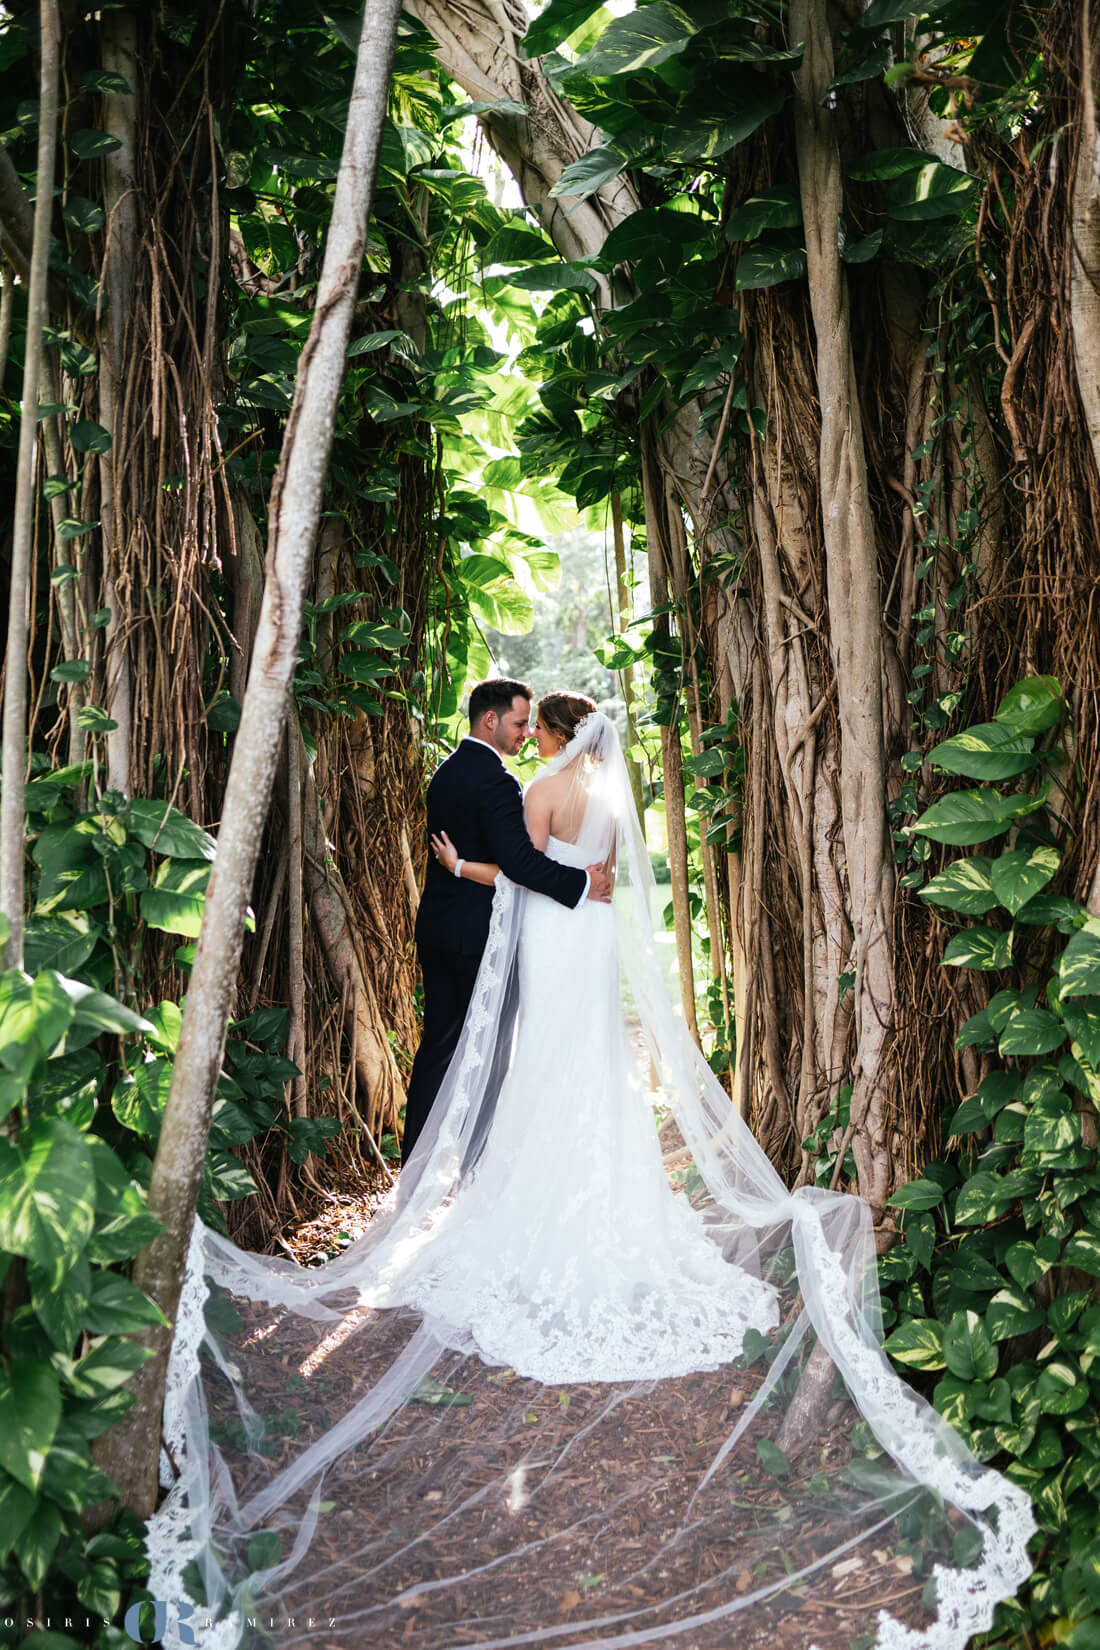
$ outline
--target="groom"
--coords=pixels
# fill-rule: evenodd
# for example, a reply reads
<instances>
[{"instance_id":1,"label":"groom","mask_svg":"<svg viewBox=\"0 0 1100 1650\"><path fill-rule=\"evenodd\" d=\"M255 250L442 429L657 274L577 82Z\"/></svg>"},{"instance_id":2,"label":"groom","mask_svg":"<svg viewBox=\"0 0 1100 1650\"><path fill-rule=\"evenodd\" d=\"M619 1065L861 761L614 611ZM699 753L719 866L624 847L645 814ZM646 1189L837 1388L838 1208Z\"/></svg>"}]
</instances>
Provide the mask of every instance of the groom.
<instances>
[{"instance_id":1,"label":"groom","mask_svg":"<svg viewBox=\"0 0 1100 1650\"><path fill-rule=\"evenodd\" d=\"M610 884L600 865L583 870L558 864L532 846L524 821L520 785L503 765L502 757L517 754L529 735L531 689L519 680L491 679L475 686L469 698L470 733L436 771L427 790L428 835L446 831L462 860L495 862L510 880L574 908L586 898L607 902ZM401 1162L406 1162L425 1123L458 1041L489 932L493 888L450 874L431 857L414 930L425 992L422 1038L409 1082Z\"/></svg>"}]
</instances>

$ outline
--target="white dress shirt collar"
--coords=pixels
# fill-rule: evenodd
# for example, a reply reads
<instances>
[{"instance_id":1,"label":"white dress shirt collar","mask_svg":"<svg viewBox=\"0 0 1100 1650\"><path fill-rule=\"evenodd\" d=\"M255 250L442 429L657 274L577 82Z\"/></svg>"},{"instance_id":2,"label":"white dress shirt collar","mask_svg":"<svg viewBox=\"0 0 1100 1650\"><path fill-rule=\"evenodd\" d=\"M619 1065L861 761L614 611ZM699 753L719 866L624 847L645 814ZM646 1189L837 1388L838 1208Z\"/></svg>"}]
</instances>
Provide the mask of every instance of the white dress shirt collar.
<instances>
[{"instance_id":1,"label":"white dress shirt collar","mask_svg":"<svg viewBox=\"0 0 1100 1650\"><path fill-rule=\"evenodd\" d=\"M496 747L485 740L471 734L463 735L463 740L481 744L492 752L503 765L503 759Z\"/></svg>"}]
</instances>

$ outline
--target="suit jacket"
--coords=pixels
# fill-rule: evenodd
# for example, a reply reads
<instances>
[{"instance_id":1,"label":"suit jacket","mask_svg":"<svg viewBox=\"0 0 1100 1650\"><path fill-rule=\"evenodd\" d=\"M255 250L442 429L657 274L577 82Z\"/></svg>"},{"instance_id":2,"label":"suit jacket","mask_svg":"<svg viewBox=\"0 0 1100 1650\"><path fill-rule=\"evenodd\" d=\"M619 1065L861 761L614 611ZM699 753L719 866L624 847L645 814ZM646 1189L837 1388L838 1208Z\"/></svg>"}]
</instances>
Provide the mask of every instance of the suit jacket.
<instances>
[{"instance_id":1,"label":"suit jacket","mask_svg":"<svg viewBox=\"0 0 1100 1650\"><path fill-rule=\"evenodd\" d=\"M524 823L521 787L490 748L473 739L464 739L433 775L427 791L427 821L429 834L446 831L462 859L497 863L512 881L550 897L568 907L576 907L585 893L586 872L551 860L533 846ZM416 940L462 955L480 956L488 937L493 887L456 877L430 856L416 923Z\"/></svg>"}]
</instances>

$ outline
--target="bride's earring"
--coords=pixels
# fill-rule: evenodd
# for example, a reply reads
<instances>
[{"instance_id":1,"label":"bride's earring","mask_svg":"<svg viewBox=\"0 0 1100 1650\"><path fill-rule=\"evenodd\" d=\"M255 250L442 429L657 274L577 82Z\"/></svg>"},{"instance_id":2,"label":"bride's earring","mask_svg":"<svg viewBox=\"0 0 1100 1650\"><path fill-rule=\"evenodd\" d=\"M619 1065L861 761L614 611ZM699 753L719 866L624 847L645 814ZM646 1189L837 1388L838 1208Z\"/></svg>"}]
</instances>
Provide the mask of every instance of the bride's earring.
<instances>
[{"instance_id":1,"label":"bride's earring","mask_svg":"<svg viewBox=\"0 0 1100 1650\"><path fill-rule=\"evenodd\" d=\"M558 749L559 753L564 750L568 742L564 736L558 735Z\"/></svg>"}]
</instances>

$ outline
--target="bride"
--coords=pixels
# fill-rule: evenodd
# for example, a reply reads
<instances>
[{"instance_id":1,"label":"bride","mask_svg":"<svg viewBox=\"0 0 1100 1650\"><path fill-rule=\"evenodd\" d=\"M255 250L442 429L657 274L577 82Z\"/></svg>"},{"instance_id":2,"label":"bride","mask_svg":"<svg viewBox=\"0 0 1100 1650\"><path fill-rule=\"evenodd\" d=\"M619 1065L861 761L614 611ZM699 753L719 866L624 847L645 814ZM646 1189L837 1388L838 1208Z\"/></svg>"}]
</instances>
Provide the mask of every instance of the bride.
<instances>
[{"instance_id":1,"label":"bride","mask_svg":"<svg viewBox=\"0 0 1100 1650\"><path fill-rule=\"evenodd\" d=\"M573 911L543 894L527 891L518 936L519 1011L514 1043L482 1156L416 1250L402 1250L395 1278L385 1275L362 1297L368 1305L412 1305L470 1333L482 1357L547 1383L661 1377L718 1367L740 1354L746 1328L768 1331L778 1323L775 1288L727 1261L686 1199L673 1193L663 1168L654 1120L630 1051L620 997L620 966L614 913L609 905L587 901ZM545 768L525 791L525 819L534 846L562 864L580 867L602 862L612 870L630 794L620 782L621 755L614 725L583 695L558 691L540 701L534 732ZM500 874L496 864L462 861L460 876L491 886ZM453 874L459 857L446 832L432 840L438 858Z\"/></svg>"},{"instance_id":2,"label":"bride","mask_svg":"<svg viewBox=\"0 0 1100 1650\"><path fill-rule=\"evenodd\" d=\"M317 1268L246 1252L196 1220L173 1346L164 1415L166 1499L149 1525L150 1592L179 1604L161 1642L230 1650L254 1629L266 1643L351 1650L498 1650L523 1645L726 1650L733 1644L794 1650L962 1650L1027 1576L1034 1521L1027 1492L976 1460L955 1430L894 1373L884 1353L871 1212L858 1197L808 1186L788 1193L672 1008L651 927L653 878L614 725L578 695L550 695L540 703L536 734L545 765L524 799L531 841L566 866L607 865L614 897L570 911L514 885L491 864L461 865L462 876L494 883L489 933L458 1044L402 1174L362 1236ZM690 1163L691 1202L666 1180L651 1103L656 1096L674 1120ZM627 1035L627 1014L645 1042L640 1062ZM434 849L453 868L453 847L441 836Z\"/></svg>"}]
</instances>

